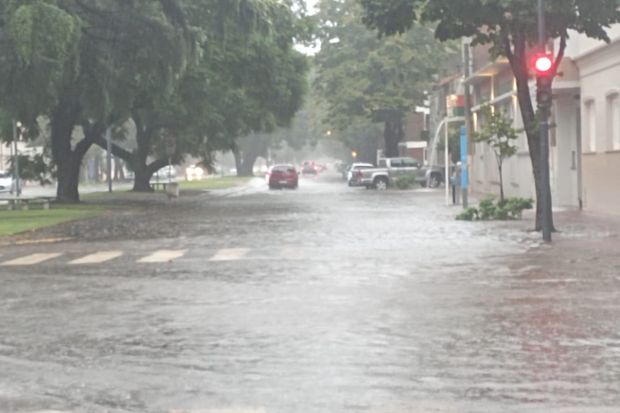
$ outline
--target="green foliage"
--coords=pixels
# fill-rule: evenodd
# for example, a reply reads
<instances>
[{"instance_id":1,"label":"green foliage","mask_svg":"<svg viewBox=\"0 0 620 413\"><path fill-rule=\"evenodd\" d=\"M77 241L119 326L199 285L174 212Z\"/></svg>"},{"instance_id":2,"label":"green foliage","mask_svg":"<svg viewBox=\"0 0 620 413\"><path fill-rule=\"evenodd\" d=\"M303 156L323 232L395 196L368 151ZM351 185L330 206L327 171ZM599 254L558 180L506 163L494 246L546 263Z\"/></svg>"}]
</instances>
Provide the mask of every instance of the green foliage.
<instances>
[{"instance_id":1,"label":"green foliage","mask_svg":"<svg viewBox=\"0 0 620 413\"><path fill-rule=\"evenodd\" d=\"M455 218L458 220L471 221L479 220L484 221L496 220L500 221L521 219L524 210L532 209L534 205L533 199L511 198L495 203L494 198L488 198L480 202L479 206L469 208Z\"/></svg>"},{"instance_id":2,"label":"green foliage","mask_svg":"<svg viewBox=\"0 0 620 413\"><path fill-rule=\"evenodd\" d=\"M394 182L394 186L399 189L402 190L408 190L416 186L417 184L416 177L412 175L408 176L404 176L397 178Z\"/></svg>"},{"instance_id":3,"label":"green foliage","mask_svg":"<svg viewBox=\"0 0 620 413\"><path fill-rule=\"evenodd\" d=\"M488 144L494 152L498 163L502 164L504 160L513 156L517 153L517 147L515 143L519 136L517 130L512 127L513 121L498 111L493 111L488 106L482 109L482 118L485 119L479 132L474 133L474 141Z\"/></svg>"},{"instance_id":4,"label":"green foliage","mask_svg":"<svg viewBox=\"0 0 620 413\"><path fill-rule=\"evenodd\" d=\"M524 35L529 44L537 44L537 0L457 0L358 0L364 7L364 21L370 26L385 34L399 33L408 30L417 19L437 23L436 35L440 39L459 39L463 37L473 37L475 43L492 43L498 52L502 50L504 36ZM567 36L569 30L574 30L590 37L608 41L607 28L620 20L620 13L617 0L546 0L545 9L548 33L551 38Z\"/></svg>"},{"instance_id":5,"label":"green foliage","mask_svg":"<svg viewBox=\"0 0 620 413\"><path fill-rule=\"evenodd\" d=\"M484 143L490 146L494 153L496 158L500 180L500 201L504 201L503 170L503 164L505 160L515 155L518 149L515 142L518 138L518 133L512 126L512 120L507 118L501 112L492 110L489 106L482 109L482 118L484 121L482 125L482 129L474 134L474 141Z\"/></svg>"},{"instance_id":6,"label":"green foliage","mask_svg":"<svg viewBox=\"0 0 620 413\"><path fill-rule=\"evenodd\" d=\"M479 216L479 212L477 208L473 207L469 207L471 208L468 208L456 217L457 220L466 221L472 221L477 220Z\"/></svg>"},{"instance_id":7,"label":"green foliage","mask_svg":"<svg viewBox=\"0 0 620 413\"><path fill-rule=\"evenodd\" d=\"M37 154L33 156L23 155L19 155L19 175L22 180L27 181L34 181L38 182L42 185L47 185L51 183L50 178L50 173L53 169L50 164L49 160L45 156L40 154ZM9 160L11 170L14 170L15 157L14 156Z\"/></svg>"},{"instance_id":8,"label":"green foliage","mask_svg":"<svg viewBox=\"0 0 620 413\"><path fill-rule=\"evenodd\" d=\"M442 45L434 39L432 27L417 26L411 32L391 38L379 38L362 24L361 19L363 12L354 0L323 0L319 2L318 23L318 37L322 45L321 50L316 57L317 76L314 84L326 106L326 123L334 130L345 131L356 123L384 123L386 144L389 138L401 139L403 130L402 121L406 113L421 105L424 98L424 91L429 89L447 56L452 53L451 45Z\"/></svg>"}]
</instances>

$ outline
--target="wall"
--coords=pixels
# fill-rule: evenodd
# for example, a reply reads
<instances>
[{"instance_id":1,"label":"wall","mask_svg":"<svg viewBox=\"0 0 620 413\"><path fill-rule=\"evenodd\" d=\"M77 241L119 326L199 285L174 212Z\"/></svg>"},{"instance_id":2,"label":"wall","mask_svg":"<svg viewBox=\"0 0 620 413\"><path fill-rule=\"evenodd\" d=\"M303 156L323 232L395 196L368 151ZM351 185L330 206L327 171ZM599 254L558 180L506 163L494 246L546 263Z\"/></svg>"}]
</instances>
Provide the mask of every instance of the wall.
<instances>
[{"instance_id":1,"label":"wall","mask_svg":"<svg viewBox=\"0 0 620 413\"><path fill-rule=\"evenodd\" d=\"M607 46L586 55L577 60L581 76L581 100L582 122L581 130L583 154L583 186L584 208L591 211L605 213L620 214L620 187L618 182L620 178L620 152L613 145L611 120L614 115L608 110L609 98L614 94L620 94L620 42L615 42ZM588 117L588 108L593 108L592 116Z\"/></svg>"}]
</instances>

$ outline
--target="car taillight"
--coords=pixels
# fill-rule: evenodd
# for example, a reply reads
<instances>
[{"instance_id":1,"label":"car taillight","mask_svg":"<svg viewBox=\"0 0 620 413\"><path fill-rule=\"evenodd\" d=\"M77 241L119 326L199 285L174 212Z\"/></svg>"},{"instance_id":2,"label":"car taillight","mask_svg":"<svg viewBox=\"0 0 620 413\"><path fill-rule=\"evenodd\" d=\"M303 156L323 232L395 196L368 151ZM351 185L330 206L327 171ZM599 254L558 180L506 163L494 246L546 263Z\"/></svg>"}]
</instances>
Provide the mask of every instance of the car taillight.
<instances>
[{"instance_id":1,"label":"car taillight","mask_svg":"<svg viewBox=\"0 0 620 413\"><path fill-rule=\"evenodd\" d=\"M364 175L363 174L361 170L357 170L359 171L356 171L356 175L359 179L360 178Z\"/></svg>"}]
</instances>

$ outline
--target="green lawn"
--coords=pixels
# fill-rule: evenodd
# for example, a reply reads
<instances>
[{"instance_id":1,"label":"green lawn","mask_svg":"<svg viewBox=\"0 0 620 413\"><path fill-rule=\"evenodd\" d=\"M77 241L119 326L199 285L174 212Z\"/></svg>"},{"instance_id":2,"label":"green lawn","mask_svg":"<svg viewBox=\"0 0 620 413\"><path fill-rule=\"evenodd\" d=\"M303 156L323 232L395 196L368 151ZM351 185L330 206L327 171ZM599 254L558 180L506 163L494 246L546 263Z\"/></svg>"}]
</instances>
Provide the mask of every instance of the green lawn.
<instances>
[{"instance_id":1,"label":"green lawn","mask_svg":"<svg viewBox=\"0 0 620 413\"><path fill-rule=\"evenodd\" d=\"M105 212L105 208L94 205L56 206L52 205L52 209L48 210L11 211L3 210L0 211L0 236L11 235L32 230L48 227L66 222L84 219L95 217Z\"/></svg>"},{"instance_id":2,"label":"green lawn","mask_svg":"<svg viewBox=\"0 0 620 413\"><path fill-rule=\"evenodd\" d=\"M225 189L234 187L242 185L248 182L250 178L244 177L222 177L218 178L211 178L198 181L180 181L180 190L202 190Z\"/></svg>"}]
</instances>

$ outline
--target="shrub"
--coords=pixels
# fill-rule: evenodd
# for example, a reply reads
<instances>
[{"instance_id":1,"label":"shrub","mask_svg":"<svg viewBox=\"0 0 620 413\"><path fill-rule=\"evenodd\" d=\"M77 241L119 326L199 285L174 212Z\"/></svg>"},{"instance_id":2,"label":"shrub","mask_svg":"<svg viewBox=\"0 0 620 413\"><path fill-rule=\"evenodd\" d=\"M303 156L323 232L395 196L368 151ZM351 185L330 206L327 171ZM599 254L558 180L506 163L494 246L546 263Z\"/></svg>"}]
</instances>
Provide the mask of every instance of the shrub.
<instances>
[{"instance_id":1,"label":"shrub","mask_svg":"<svg viewBox=\"0 0 620 413\"><path fill-rule=\"evenodd\" d=\"M479 214L478 209L474 207L470 207L456 217L457 220L466 221L473 221L477 219L478 219Z\"/></svg>"},{"instance_id":2,"label":"shrub","mask_svg":"<svg viewBox=\"0 0 620 413\"><path fill-rule=\"evenodd\" d=\"M394 185L399 189L401 190L405 190L413 188L417 184L416 177L414 176L405 176L397 178L394 182Z\"/></svg>"},{"instance_id":3,"label":"shrub","mask_svg":"<svg viewBox=\"0 0 620 413\"><path fill-rule=\"evenodd\" d=\"M488 198L480 202L479 209L479 219L485 221L490 220L495 218L496 212L496 207L492 198Z\"/></svg>"},{"instance_id":4,"label":"shrub","mask_svg":"<svg viewBox=\"0 0 620 413\"><path fill-rule=\"evenodd\" d=\"M468 221L481 220L485 221L492 220L517 220L522 218L523 210L532 209L534 205L533 199L511 198L501 201L496 204L491 197L480 202L479 208L470 208L458 215L456 219Z\"/></svg>"}]
</instances>

